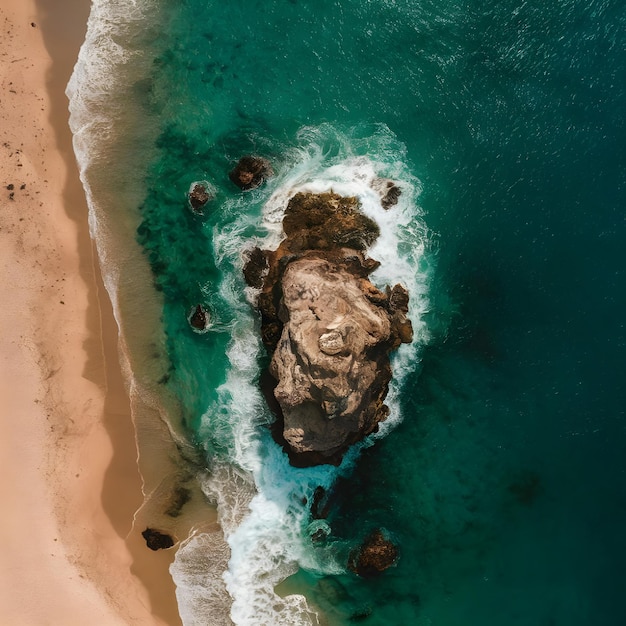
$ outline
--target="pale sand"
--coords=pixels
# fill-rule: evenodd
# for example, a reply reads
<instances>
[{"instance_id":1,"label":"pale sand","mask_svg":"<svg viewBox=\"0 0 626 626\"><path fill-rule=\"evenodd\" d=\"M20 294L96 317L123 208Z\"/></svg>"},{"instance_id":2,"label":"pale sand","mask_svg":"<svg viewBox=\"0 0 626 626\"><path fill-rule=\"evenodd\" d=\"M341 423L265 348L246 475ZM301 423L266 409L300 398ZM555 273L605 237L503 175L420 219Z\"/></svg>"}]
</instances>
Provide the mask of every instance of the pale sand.
<instances>
[{"instance_id":1,"label":"pale sand","mask_svg":"<svg viewBox=\"0 0 626 626\"><path fill-rule=\"evenodd\" d=\"M63 91L83 37L89 6L85 0L3 0L0 10L0 290L0 409L2 433L0 440L0 535L3 545L0 558L0 624L15 626L59 625L178 624L173 585L166 570L173 551L152 553L137 539L139 528L131 531L133 514L142 501L131 420L116 355L116 328L95 262L87 226L87 211L70 146L66 101Z\"/></svg>"}]
</instances>

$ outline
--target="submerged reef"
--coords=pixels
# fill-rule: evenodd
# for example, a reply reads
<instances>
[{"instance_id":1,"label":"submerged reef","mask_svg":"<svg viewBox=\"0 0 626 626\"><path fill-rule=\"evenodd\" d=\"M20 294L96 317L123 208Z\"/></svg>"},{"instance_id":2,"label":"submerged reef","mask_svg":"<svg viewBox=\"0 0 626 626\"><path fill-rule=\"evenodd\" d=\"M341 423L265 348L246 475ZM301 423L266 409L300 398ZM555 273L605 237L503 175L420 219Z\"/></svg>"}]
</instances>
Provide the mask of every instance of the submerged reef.
<instances>
[{"instance_id":1,"label":"submerged reef","mask_svg":"<svg viewBox=\"0 0 626 626\"><path fill-rule=\"evenodd\" d=\"M370 578L378 575L396 563L399 555L398 549L394 543L384 535L382 529L376 529L365 539L362 545L351 553L348 565L349 569L358 575L364 578Z\"/></svg>"},{"instance_id":2,"label":"submerged reef","mask_svg":"<svg viewBox=\"0 0 626 626\"><path fill-rule=\"evenodd\" d=\"M261 315L261 335L271 359L263 387L270 406L277 416L273 436L285 449L292 465L303 467L324 464L338 464L349 447L377 430L390 411L384 403L392 373L388 355L402 343L411 343L413 335L411 323L407 317L409 296L405 288L398 284L381 292L367 277L381 264L367 256L367 249L379 236L379 226L361 212L358 198L329 193L298 193L289 200L283 221L284 239L275 251L255 249L249 252L243 273L249 285L260 290L257 305Z\"/></svg>"}]
</instances>

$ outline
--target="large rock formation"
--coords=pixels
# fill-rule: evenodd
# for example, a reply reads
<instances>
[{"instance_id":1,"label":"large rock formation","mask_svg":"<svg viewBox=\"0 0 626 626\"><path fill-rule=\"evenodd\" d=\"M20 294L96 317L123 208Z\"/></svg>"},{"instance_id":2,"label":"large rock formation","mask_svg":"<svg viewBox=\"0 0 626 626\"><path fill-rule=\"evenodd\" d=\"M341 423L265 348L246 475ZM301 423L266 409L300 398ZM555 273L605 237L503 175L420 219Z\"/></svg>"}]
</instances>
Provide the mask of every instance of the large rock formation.
<instances>
[{"instance_id":1,"label":"large rock formation","mask_svg":"<svg viewBox=\"0 0 626 626\"><path fill-rule=\"evenodd\" d=\"M270 405L278 416L274 435L285 447L293 465L306 466L327 463L338 464L349 446L375 431L389 413L384 401L391 376L389 353L402 343L412 341L412 326L407 317L408 293L400 284L381 292L367 278L380 264L367 256L365 250L379 235L377 224L361 213L357 198L339 196L331 192L320 194L297 193L289 202L283 222L286 238L275 251L254 250L249 255L244 274L251 285L261 289L258 304L262 317L262 338L272 357L269 368L272 379L266 392Z\"/></svg>"}]
</instances>

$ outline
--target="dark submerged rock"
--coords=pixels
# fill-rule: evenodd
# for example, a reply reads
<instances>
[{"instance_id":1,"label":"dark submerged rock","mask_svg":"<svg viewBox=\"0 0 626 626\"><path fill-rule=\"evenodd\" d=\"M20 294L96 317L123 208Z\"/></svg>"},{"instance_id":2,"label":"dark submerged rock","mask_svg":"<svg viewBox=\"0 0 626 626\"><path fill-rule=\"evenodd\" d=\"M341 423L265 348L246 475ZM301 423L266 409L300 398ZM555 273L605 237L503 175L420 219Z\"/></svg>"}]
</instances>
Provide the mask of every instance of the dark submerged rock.
<instances>
[{"instance_id":1,"label":"dark submerged rock","mask_svg":"<svg viewBox=\"0 0 626 626\"><path fill-rule=\"evenodd\" d=\"M316 586L319 595L323 597L332 605L336 605L350 600L350 595L344 586L336 578L329 576L319 579Z\"/></svg>"},{"instance_id":2,"label":"dark submerged rock","mask_svg":"<svg viewBox=\"0 0 626 626\"><path fill-rule=\"evenodd\" d=\"M360 547L351 553L348 564L348 568L359 576L366 578L376 576L395 564L398 558L398 550L394 543L385 537L381 529L376 529L368 536Z\"/></svg>"},{"instance_id":3,"label":"dark submerged rock","mask_svg":"<svg viewBox=\"0 0 626 626\"><path fill-rule=\"evenodd\" d=\"M146 541L147 547L152 550L155 551L162 549L168 549L174 545L174 541L170 535L148 527L142 533L142 535Z\"/></svg>"},{"instance_id":4,"label":"dark submerged rock","mask_svg":"<svg viewBox=\"0 0 626 626\"><path fill-rule=\"evenodd\" d=\"M170 503L165 513L167 515L174 518L179 516L182 512L183 507L191 500L192 496L191 491L185 487L180 486L175 489Z\"/></svg>"},{"instance_id":5,"label":"dark submerged rock","mask_svg":"<svg viewBox=\"0 0 626 626\"><path fill-rule=\"evenodd\" d=\"M541 477L535 472L529 471L519 477L507 487L509 492L520 504L527 506L531 506L536 500L541 493L542 489Z\"/></svg>"},{"instance_id":6,"label":"dark submerged rock","mask_svg":"<svg viewBox=\"0 0 626 626\"><path fill-rule=\"evenodd\" d=\"M312 533L311 538L312 543L320 543L324 541L328 538L329 534L329 528L319 528Z\"/></svg>"},{"instance_id":7,"label":"dark submerged rock","mask_svg":"<svg viewBox=\"0 0 626 626\"><path fill-rule=\"evenodd\" d=\"M356 612L351 615L349 621L355 623L362 622L368 619L372 615L372 611L369 607L362 610Z\"/></svg>"},{"instance_id":8,"label":"dark submerged rock","mask_svg":"<svg viewBox=\"0 0 626 626\"><path fill-rule=\"evenodd\" d=\"M249 155L241 158L235 167L229 174L230 180L242 190L250 190L258 187L266 181L266 179L273 175L273 171L269 163L265 158Z\"/></svg>"},{"instance_id":9,"label":"dark submerged rock","mask_svg":"<svg viewBox=\"0 0 626 626\"><path fill-rule=\"evenodd\" d=\"M330 506L327 491L322 486L318 486L314 491L311 506L311 517L314 519L325 519L328 517L330 510Z\"/></svg>"}]
</instances>

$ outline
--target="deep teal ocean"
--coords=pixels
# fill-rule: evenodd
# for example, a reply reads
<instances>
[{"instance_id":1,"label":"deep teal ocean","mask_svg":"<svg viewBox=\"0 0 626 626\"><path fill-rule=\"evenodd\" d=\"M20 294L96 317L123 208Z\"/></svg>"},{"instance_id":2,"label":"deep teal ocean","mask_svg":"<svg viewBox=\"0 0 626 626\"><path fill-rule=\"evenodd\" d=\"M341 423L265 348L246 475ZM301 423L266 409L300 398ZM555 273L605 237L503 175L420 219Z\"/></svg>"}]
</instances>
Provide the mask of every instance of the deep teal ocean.
<instances>
[{"instance_id":1,"label":"deep teal ocean","mask_svg":"<svg viewBox=\"0 0 626 626\"><path fill-rule=\"evenodd\" d=\"M141 211L136 237L149 261L160 294L170 370L160 383L180 399L186 431L215 477L205 488L218 503L232 556L223 580L232 599L231 618L236 625L309 624L312 610L332 626L620 626L626 623L626 420L624 312L626 308L626 4L617 0L503 0L497 3L451 0L145 0L153 19L120 20L110 27L120 49L140 50L147 70L125 95L140 106L155 135L149 150L133 154L133 166L146 180L146 196L128 211ZM370 255L383 261L378 282L401 281L409 287L416 340L395 358L389 428L337 468L293 470L267 431L271 416L257 388L267 358L258 339L259 323L241 273L245 249L278 241L281 209L296 188L331 189L360 196L366 210L383 220L385 237ZM347 556L373 528L382 527L400 548L398 564L375 579L361 579L346 569ZM269 158L277 175L264 187L244 194L230 183L227 173L241 156L252 153ZM403 190L401 205L383 216L368 190L373 175L394 178ZM221 624L226 617L200 611L188 597L204 593L180 584L179 599L185 624ZM217 194L202 217L187 208L186 194L193 181L208 181ZM320 483L330 491L328 519L312 521L303 502ZM198 302L207 306L213 323L203 335L191 331L186 316ZM236 517L231 495L242 480L255 490ZM321 527L327 538L319 545L310 536Z\"/></svg>"}]
</instances>

